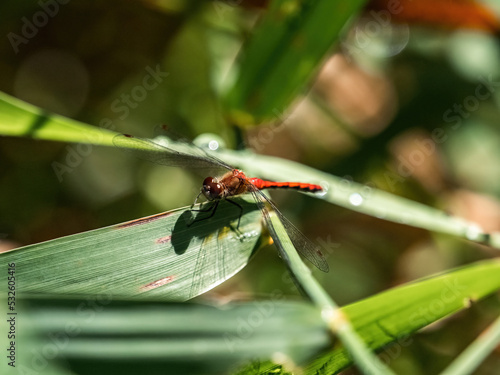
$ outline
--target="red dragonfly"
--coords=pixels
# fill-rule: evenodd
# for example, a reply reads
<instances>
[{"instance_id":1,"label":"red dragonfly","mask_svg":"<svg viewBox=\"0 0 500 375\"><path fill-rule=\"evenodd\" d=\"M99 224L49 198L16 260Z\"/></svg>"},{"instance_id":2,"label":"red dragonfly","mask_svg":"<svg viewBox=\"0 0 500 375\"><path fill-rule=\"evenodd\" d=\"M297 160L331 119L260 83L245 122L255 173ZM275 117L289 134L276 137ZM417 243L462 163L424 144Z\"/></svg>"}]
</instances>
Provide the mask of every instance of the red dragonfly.
<instances>
[{"instance_id":1,"label":"red dragonfly","mask_svg":"<svg viewBox=\"0 0 500 375\"><path fill-rule=\"evenodd\" d=\"M213 216L219 203L224 200L240 208L240 215L238 221L238 227L242 211L242 207L236 202L228 198L238 195L250 193L261 211L271 234L275 233L267 205L273 209L283 224L293 244L298 251L302 255L323 272L328 272L329 266L319 248L303 235L278 209L275 204L264 195L261 190L270 188L293 189L306 192L319 192L323 190L320 185L296 182L280 182L268 181L257 178L249 178L241 171L232 167L221 160L207 153L202 149L190 143L186 144L193 153L185 153L166 146L161 145L150 140L123 134L114 137L113 142L115 146L128 153L132 153L138 157L161 165L185 168L202 168L208 170L220 169L228 171L221 178L207 177L203 182L202 188L195 201L202 195L209 201L214 202L208 209L196 210L200 211L211 212L209 216L193 221L205 220ZM279 250L283 253L277 236L273 236Z\"/></svg>"}]
</instances>

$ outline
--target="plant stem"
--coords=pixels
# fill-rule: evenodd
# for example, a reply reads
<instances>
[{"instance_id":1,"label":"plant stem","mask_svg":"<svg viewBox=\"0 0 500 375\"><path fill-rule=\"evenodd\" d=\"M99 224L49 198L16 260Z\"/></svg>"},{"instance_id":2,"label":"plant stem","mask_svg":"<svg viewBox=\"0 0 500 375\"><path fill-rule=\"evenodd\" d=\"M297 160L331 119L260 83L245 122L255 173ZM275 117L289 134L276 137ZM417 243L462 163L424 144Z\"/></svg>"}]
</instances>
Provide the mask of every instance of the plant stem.
<instances>
[{"instance_id":1,"label":"plant stem","mask_svg":"<svg viewBox=\"0 0 500 375\"><path fill-rule=\"evenodd\" d=\"M441 375L462 375L471 374L482 362L500 342L500 318L497 318L494 323L487 328L467 349L463 351L461 355L452 362L450 366L441 373Z\"/></svg>"},{"instance_id":2,"label":"plant stem","mask_svg":"<svg viewBox=\"0 0 500 375\"><path fill-rule=\"evenodd\" d=\"M307 267L302 261L291 241L285 229L278 216L271 212L270 217L273 226L269 228L272 238L278 238L275 243L284 259L298 286L305 294L321 311L323 319L329 328L342 342L353 357L354 361L363 373L372 375L393 374L393 372L384 364L369 350L350 324L347 318L340 310L338 306L331 298L312 275L311 271Z\"/></svg>"}]
</instances>

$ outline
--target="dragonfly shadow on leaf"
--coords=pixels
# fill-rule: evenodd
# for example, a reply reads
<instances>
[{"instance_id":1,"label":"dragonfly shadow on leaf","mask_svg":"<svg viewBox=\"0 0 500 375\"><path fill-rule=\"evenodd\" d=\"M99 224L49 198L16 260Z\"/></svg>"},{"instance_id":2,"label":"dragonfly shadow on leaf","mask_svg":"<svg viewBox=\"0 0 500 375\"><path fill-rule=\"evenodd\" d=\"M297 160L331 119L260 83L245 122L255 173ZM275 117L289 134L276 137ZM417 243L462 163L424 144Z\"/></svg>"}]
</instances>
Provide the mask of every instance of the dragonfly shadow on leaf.
<instances>
[{"instance_id":1,"label":"dragonfly shadow on leaf","mask_svg":"<svg viewBox=\"0 0 500 375\"><path fill-rule=\"evenodd\" d=\"M188 298L194 297L214 287L227 279L246 265L252 256L259 247L257 239L260 235L262 229L261 222L261 214L257 205L240 198L231 198L242 207L242 212L233 204L223 201L216 207L216 211L212 216L210 211L205 212L186 210L177 218L171 234L171 244L174 251L179 258L184 257L185 269L181 272L189 274L189 283L185 286L189 287ZM202 207L207 205L212 203L205 203ZM236 227L239 219L240 225Z\"/></svg>"},{"instance_id":2,"label":"dragonfly shadow on leaf","mask_svg":"<svg viewBox=\"0 0 500 375\"><path fill-rule=\"evenodd\" d=\"M208 202L196 207L196 209L204 211L197 211L188 209L179 216L172 231L171 243L176 254L180 255L184 254L189 247L193 238L204 238L219 232L223 228L228 228L238 237L245 236L245 232L251 229L255 232L255 215L248 215L259 210L258 206L242 198L230 198L242 208L241 212L235 205L223 200L215 207L215 213L212 214L213 210L207 210L215 204L212 202ZM240 224L237 228L238 220L240 220Z\"/></svg>"}]
</instances>

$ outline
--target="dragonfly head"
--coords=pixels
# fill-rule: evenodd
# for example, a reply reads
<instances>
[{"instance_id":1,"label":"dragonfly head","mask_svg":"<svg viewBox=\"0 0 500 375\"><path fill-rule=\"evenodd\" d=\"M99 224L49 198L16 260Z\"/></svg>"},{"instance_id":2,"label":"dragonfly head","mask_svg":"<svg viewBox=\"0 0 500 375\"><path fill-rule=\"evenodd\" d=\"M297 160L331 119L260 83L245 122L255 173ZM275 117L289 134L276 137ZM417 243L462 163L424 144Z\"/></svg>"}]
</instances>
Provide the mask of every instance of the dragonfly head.
<instances>
[{"instance_id":1,"label":"dragonfly head","mask_svg":"<svg viewBox=\"0 0 500 375\"><path fill-rule=\"evenodd\" d=\"M220 197L223 190L222 186L216 178L211 177L207 177L203 182L203 186L201 191L203 194L207 199L207 200L211 201Z\"/></svg>"}]
</instances>

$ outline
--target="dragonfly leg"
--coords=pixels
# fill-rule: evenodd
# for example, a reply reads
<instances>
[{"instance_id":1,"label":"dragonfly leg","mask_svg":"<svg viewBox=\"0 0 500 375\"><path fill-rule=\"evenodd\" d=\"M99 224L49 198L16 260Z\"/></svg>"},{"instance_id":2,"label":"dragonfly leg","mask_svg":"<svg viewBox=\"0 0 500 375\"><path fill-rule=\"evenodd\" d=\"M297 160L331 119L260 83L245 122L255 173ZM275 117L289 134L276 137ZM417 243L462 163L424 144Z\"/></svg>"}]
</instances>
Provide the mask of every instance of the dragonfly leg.
<instances>
[{"instance_id":1,"label":"dragonfly leg","mask_svg":"<svg viewBox=\"0 0 500 375\"><path fill-rule=\"evenodd\" d=\"M188 227L197 222L209 219L214 216L217 207L220 201L221 200L217 200L207 209L191 209L192 212L211 212L209 216L193 220L192 222L187 225Z\"/></svg>"},{"instance_id":2,"label":"dragonfly leg","mask_svg":"<svg viewBox=\"0 0 500 375\"><path fill-rule=\"evenodd\" d=\"M191 208L190 211L193 212L208 212L216 209L213 208L218 206L218 201L212 201L208 208L199 209L195 209Z\"/></svg>"},{"instance_id":3,"label":"dragonfly leg","mask_svg":"<svg viewBox=\"0 0 500 375\"><path fill-rule=\"evenodd\" d=\"M196 204L199 197L202 193L200 190L200 193L197 195L195 200L191 206L191 208Z\"/></svg>"},{"instance_id":4,"label":"dragonfly leg","mask_svg":"<svg viewBox=\"0 0 500 375\"><path fill-rule=\"evenodd\" d=\"M238 219L238 223L236 228L238 229L240 224L240 220L242 216L243 212L243 207L239 204L227 198L226 197L226 201L238 207L240 211Z\"/></svg>"}]
</instances>

